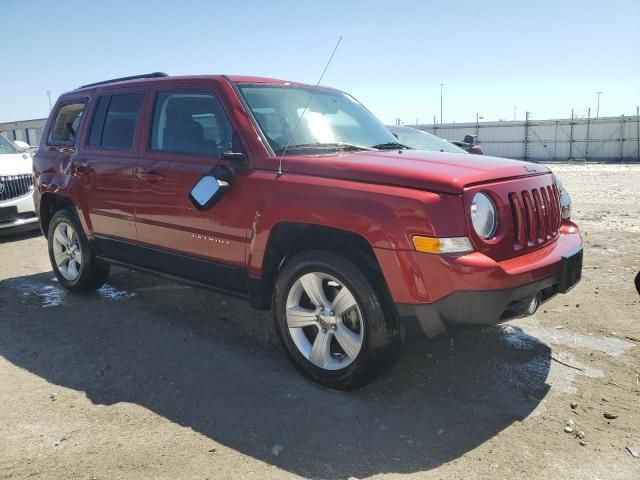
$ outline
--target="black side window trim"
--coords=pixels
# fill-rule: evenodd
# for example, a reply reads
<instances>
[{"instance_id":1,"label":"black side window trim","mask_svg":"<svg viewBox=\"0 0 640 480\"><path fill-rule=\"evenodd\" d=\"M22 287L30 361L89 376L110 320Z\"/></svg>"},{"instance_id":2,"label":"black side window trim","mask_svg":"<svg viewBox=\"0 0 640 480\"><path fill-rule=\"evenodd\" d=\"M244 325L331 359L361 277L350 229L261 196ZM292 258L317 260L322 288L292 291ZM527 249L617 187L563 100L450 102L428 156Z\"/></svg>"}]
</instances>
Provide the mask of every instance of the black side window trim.
<instances>
[{"instance_id":1,"label":"black side window trim","mask_svg":"<svg viewBox=\"0 0 640 480\"><path fill-rule=\"evenodd\" d=\"M56 142L52 141L52 135L60 112L65 106L76 104L83 104L84 106L82 113L83 117L88 103L88 97L81 97L83 98L72 99L61 102L56 110L51 123L47 137L46 146L61 146L72 147L76 145L84 124L85 123L84 118L81 117L79 126L73 141L60 141Z\"/></svg>"}]
</instances>

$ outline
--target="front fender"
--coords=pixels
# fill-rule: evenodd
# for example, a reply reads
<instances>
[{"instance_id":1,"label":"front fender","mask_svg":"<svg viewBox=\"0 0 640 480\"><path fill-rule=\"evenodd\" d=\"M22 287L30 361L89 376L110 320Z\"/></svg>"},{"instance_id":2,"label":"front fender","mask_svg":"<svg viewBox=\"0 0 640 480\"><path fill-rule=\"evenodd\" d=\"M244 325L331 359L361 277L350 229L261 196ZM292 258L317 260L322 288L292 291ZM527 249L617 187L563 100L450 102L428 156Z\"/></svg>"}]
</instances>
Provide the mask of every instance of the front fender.
<instances>
[{"instance_id":1,"label":"front fender","mask_svg":"<svg viewBox=\"0 0 640 480\"><path fill-rule=\"evenodd\" d=\"M259 200L252 227L247 261L250 275L257 277L261 276L262 265L270 234L276 225L283 222L310 224L346 231L363 237L373 249L396 250L413 250L411 237L415 234L449 236L460 236L465 229L461 198L456 195L439 194L400 187L290 174L285 174L274 181L273 173L253 172Z\"/></svg>"}]
</instances>

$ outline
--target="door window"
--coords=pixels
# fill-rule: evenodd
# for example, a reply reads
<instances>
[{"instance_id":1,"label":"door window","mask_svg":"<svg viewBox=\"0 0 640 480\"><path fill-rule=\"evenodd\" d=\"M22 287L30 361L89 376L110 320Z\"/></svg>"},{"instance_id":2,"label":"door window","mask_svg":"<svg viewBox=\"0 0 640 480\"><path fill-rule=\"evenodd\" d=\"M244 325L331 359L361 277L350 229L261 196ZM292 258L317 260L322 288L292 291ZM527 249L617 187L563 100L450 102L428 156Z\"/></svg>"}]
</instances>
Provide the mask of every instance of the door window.
<instances>
[{"instance_id":1,"label":"door window","mask_svg":"<svg viewBox=\"0 0 640 480\"><path fill-rule=\"evenodd\" d=\"M150 149L155 151L196 155L214 156L218 157L223 152L238 150L239 142L235 136L230 122L218 98L211 93L194 91L190 92L160 92L156 98L150 145Z\"/></svg>"},{"instance_id":2,"label":"door window","mask_svg":"<svg viewBox=\"0 0 640 480\"><path fill-rule=\"evenodd\" d=\"M119 149L131 149L134 143L135 129L143 97L143 93L128 93L100 97L94 117L89 139L89 145L100 148Z\"/></svg>"}]
</instances>

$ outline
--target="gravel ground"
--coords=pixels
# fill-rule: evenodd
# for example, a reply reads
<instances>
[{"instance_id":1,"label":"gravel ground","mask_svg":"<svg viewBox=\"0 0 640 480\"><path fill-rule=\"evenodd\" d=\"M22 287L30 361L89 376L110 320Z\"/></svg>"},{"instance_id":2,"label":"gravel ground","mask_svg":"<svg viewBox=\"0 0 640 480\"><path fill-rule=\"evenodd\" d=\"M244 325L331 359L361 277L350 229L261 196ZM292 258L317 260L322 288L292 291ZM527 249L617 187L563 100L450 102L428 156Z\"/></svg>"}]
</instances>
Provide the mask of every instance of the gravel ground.
<instances>
[{"instance_id":1,"label":"gravel ground","mask_svg":"<svg viewBox=\"0 0 640 480\"><path fill-rule=\"evenodd\" d=\"M582 227L586 247L583 280L573 291L544 305L535 316L501 326L460 331L432 340L409 340L399 361L380 380L359 391L347 394L324 390L303 380L290 366L274 340L269 317L235 300L147 275L115 269L107 285L95 294L82 296L66 294L52 278L44 238L29 234L0 241L0 478L76 479L153 478L161 479L252 478L393 478L403 475L414 478L640 479L640 458L634 458L627 448L640 448L640 299L632 283L640 267L639 242L640 166L560 165L553 166L574 198L574 218Z\"/></svg>"}]
</instances>

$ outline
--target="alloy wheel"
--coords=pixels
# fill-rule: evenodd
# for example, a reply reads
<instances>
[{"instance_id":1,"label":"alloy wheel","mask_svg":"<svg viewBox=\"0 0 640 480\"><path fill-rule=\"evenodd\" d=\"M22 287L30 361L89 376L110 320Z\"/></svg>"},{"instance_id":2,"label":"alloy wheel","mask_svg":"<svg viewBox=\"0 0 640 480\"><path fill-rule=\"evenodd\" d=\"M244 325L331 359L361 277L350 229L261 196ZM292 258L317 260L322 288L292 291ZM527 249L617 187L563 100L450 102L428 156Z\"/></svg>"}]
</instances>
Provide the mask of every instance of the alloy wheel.
<instances>
[{"instance_id":1,"label":"alloy wheel","mask_svg":"<svg viewBox=\"0 0 640 480\"><path fill-rule=\"evenodd\" d=\"M289 290L286 306L286 316L287 326L291 337L298 350L305 358L318 367L328 370L337 370L345 368L354 362L361 350L364 342L364 324L361 310L354 296L346 286L333 276L319 272L312 272L303 275L297 279Z\"/></svg>"},{"instance_id":2,"label":"alloy wheel","mask_svg":"<svg viewBox=\"0 0 640 480\"><path fill-rule=\"evenodd\" d=\"M79 276L83 259L82 254L79 237L73 226L65 222L61 222L56 226L52 243L54 259L56 265L61 275L68 281L75 281Z\"/></svg>"}]
</instances>

